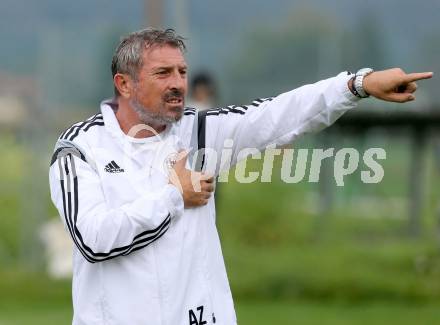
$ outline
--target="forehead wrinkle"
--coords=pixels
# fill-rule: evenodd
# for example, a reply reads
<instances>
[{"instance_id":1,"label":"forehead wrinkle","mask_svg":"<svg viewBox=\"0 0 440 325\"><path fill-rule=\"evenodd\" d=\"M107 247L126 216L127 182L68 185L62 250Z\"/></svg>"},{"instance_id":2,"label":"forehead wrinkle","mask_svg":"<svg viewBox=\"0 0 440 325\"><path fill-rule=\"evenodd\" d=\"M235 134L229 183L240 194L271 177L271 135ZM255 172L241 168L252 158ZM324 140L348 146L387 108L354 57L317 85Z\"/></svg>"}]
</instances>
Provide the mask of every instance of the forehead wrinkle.
<instances>
[{"instance_id":1,"label":"forehead wrinkle","mask_svg":"<svg viewBox=\"0 0 440 325\"><path fill-rule=\"evenodd\" d=\"M179 69L187 69L187 68L186 64L182 63L183 64L176 63L178 64L162 64L158 63L160 64L154 65L150 68L153 70L157 70L161 69L170 70L174 69L176 67Z\"/></svg>"},{"instance_id":2,"label":"forehead wrinkle","mask_svg":"<svg viewBox=\"0 0 440 325\"><path fill-rule=\"evenodd\" d=\"M161 57L157 59L153 58L150 58L147 63L149 63L150 67L153 68L161 67L166 68L175 68L173 67L185 68L187 67L186 63L184 59L175 57L173 56L174 57L170 57L164 58L166 57Z\"/></svg>"},{"instance_id":3,"label":"forehead wrinkle","mask_svg":"<svg viewBox=\"0 0 440 325\"><path fill-rule=\"evenodd\" d=\"M169 51L169 50L174 48L160 47L156 47L151 49L147 49L143 54L143 60L145 66L149 66L150 68L165 67L172 67L176 66L185 68L187 67L186 62L180 50L176 48L175 51ZM163 51L168 51L166 56ZM167 48L168 50L163 50Z\"/></svg>"}]
</instances>

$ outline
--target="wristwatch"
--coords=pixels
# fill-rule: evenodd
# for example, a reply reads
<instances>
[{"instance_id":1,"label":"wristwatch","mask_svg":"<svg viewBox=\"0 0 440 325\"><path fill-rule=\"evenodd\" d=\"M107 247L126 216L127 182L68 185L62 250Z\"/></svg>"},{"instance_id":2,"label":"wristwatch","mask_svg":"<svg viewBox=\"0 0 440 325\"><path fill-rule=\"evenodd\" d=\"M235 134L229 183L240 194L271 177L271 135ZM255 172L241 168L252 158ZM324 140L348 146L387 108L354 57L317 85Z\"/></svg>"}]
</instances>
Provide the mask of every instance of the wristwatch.
<instances>
[{"instance_id":1,"label":"wristwatch","mask_svg":"<svg viewBox=\"0 0 440 325\"><path fill-rule=\"evenodd\" d=\"M363 86L363 81L365 77L373 72L374 72L374 70L370 68L362 68L356 72L353 83L353 87L357 96L361 98L366 98L370 96L364 89Z\"/></svg>"}]
</instances>

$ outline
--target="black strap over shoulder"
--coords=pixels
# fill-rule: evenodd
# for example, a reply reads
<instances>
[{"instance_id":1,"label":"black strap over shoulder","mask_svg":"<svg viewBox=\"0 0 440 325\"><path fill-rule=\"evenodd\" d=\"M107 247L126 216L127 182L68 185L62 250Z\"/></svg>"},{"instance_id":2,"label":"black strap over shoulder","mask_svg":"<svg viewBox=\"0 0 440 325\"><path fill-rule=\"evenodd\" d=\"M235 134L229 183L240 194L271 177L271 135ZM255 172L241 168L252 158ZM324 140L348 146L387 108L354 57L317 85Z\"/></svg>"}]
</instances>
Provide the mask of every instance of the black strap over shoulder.
<instances>
[{"instance_id":1,"label":"black strap over shoulder","mask_svg":"<svg viewBox=\"0 0 440 325\"><path fill-rule=\"evenodd\" d=\"M206 121L207 111L198 111L197 128L198 146L198 150L196 154L196 162L195 169L198 171L202 171L205 163L205 148L206 142L205 144L206 134Z\"/></svg>"},{"instance_id":2,"label":"black strap over shoulder","mask_svg":"<svg viewBox=\"0 0 440 325\"><path fill-rule=\"evenodd\" d=\"M206 128L206 115L207 111L199 111L198 114L198 148L199 150L205 148Z\"/></svg>"}]
</instances>

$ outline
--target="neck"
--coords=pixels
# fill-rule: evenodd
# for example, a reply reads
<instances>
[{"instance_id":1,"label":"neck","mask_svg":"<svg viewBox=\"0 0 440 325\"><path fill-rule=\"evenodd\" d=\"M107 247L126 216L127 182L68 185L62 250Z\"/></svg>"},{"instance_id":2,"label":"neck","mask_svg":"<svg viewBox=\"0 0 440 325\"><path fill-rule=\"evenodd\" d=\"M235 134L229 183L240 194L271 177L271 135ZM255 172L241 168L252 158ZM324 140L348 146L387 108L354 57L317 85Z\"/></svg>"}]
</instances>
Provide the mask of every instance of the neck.
<instances>
[{"instance_id":1,"label":"neck","mask_svg":"<svg viewBox=\"0 0 440 325\"><path fill-rule=\"evenodd\" d=\"M146 123L143 121L141 121L138 115L131 106L128 100L127 100L118 96L117 100L118 108L115 114L117 120L119 124L122 131L126 134L136 138L145 138L157 135L165 130L166 125L162 124L158 124L153 122Z\"/></svg>"}]
</instances>

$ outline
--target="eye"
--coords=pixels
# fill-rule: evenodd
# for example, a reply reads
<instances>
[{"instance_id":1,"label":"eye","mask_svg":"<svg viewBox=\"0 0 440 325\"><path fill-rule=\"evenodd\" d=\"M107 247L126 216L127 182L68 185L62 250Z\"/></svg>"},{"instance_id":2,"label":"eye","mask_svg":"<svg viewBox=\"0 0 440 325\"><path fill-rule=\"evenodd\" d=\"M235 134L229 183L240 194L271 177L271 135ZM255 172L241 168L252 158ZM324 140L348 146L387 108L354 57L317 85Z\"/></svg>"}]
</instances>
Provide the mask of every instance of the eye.
<instances>
[{"instance_id":1,"label":"eye","mask_svg":"<svg viewBox=\"0 0 440 325\"><path fill-rule=\"evenodd\" d=\"M182 69L181 71L180 69L180 73L182 76L186 76L187 72L186 69Z\"/></svg>"}]
</instances>

